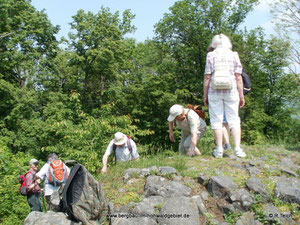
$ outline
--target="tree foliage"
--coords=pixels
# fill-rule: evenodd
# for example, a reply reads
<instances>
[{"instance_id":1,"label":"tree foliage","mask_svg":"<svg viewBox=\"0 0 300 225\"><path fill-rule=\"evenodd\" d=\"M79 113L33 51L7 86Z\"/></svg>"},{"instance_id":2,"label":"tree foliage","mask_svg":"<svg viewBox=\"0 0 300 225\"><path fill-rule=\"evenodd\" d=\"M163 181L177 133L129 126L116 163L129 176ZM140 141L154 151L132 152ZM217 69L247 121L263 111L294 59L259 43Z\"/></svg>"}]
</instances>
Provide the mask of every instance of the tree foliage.
<instances>
[{"instance_id":1,"label":"tree foliage","mask_svg":"<svg viewBox=\"0 0 300 225\"><path fill-rule=\"evenodd\" d=\"M93 173L97 173L101 167L101 160L107 145L115 132L120 131L129 135L137 142L140 154L144 156L163 150L177 149L168 139L168 128L167 117L170 106L176 103L183 104L202 104L203 92L203 79L207 48L213 35L222 32L229 36L232 41L234 50L238 52L244 68L251 77L252 91L246 97L246 105L240 112L242 123L242 140L244 144L254 144L269 141L283 141L297 147L299 143L299 77L297 73L287 71L290 42L275 37L267 38L262 29L247 31L238 28L258 0L203 0L178 0L155 26L156 37L139 44L133 39L127 39L124 35L135 30L132 22L134 15L127 9L121 16L103 7L96 14L79 10L72 18L70 36L65 40L63 47L59 46L55 36L60 28L51 24L45 13L35 10L28 0L2 0L0 12L0 173L3 178L0 184L0 193L4 200L0 206L0 224L19 224L30 211L25 199L18 195L17 177L28 168L28 161L33 157L45 162L48 153L55 152L63 159L74 159L83 164ZM207 152L213 144L212 132L210 130L201 143L207 146ZM13 205L13 210L8 210L9 205ZM207 124L209 120L207 112Z\"/></svg>"},{"instance_id":2,"label":"tree foliage","mask_svg":"<svg viewBox=\"0 0 300 225\"><path fill-rule=\"evenodd\" d=\"M291 73L293 73L299 77L300 63L300 43L299 39L300 33L300 2L296 0L276 0L271 4L272 8L271 12L274 18L274 22L277 27L276 29L277 33L282 39L289 40L290 44L290 48L289 49L290 53L289 57L290 63L289 68Z\"/></svg>"}]
</instances>

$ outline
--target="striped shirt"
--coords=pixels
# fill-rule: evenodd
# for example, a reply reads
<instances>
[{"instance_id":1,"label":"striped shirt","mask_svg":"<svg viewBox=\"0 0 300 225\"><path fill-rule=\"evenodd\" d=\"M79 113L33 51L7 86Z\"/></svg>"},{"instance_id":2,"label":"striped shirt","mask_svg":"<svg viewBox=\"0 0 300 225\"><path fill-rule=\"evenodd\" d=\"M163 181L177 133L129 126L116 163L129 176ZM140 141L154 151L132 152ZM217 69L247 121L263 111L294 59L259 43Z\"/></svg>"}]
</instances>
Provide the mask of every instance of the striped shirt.
<instances>
[{"instance_id":1,"label":"striped shirt","mask_svg":"<svg viewBox=\"0 0 300 225\"><path fill-rule=\"evenodd\" d=\"M240 75L242 72L242 66L237 52L234 52L228 49L218 48L213 51L208 53L207 56L205 70L205 74L211 74L213 73L215 69L215 65L219 62L224 62L224 60L228 63L232 77L233 84L233 88L229 90L217 90L212 88L211 86L211 82L210 82L208 90L208 94L211 95L232 95L238 94L235 73L239 73Z\"/></svg>"}]
</instances>

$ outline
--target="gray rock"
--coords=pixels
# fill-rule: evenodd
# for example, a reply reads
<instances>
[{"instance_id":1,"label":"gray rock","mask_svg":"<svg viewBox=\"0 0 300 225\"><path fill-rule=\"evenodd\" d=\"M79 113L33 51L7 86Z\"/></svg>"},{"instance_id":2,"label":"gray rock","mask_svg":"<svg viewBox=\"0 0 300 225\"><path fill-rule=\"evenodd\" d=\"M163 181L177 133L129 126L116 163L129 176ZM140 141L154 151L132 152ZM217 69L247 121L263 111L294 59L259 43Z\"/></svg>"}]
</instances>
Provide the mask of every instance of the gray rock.
<instances>
[{"instance_id":1,"label":"gray rock","mask_svg":"<svg viewBox=\"0 0 300 225\"><path fill-rule=\"evenodd\" d=\"M155 219L147 215L139 215L131 213L130 214L126 213L118 213L117 215L116 213L116 218L111 218L111 225L129 225L127 224L134 225L142 225L140 224L147 225L157 225L157 223Z\"/></svg>"},{"instance_id":2,"label":"gray rock","mask_svg":"<svg viewBox=\"0 0 300 225\"><path fill-rule=\"evenodd\" d=\"M237 184L234 183L230 178L223 176L212 176L208 182L207 189L209 193L211 193L213 197L220 198L227 196L227 194L231 191L233 191L238 188Z\"/></svg>"},{"instance_id":3,"label":"gray rock","mask_svg":"<svg viewBox=\"0 0 300 225\"><path fill-rule=\"evenodd\" d=\"M249 164L251 166L261 166L261 161L257 159L253 160L255 161L250 161Z\"/></svg>"},{"instance_id":4,"label":"gray rock","mask_svg":"<svg viewBox=\"0 0 300 225\"><path fill-rule=\"evenodd\" d=\"M209 198L209 193L207 191L203 191L200 193L200 197L201 195L202 200L207 201Z\"/></svg>"},{"instance_id":5,"label":"gray rock","mask_svg":"<svg viewBox=\"0 0 300 225\"><path fill-rule=\"evenodd\" d=\"M196 204L192 199L188 197L181 196L179 197L173 197L168 199L161 211L160 214L161 217L158 218L158 222L159 224L170 225L183 225L181 224L189 225L193 225L200 224L200 220L198 212L198 208Z\"/></svg>"},{"instance_id":6,"label":"gray rock","mask_svg":"<svg viewBox=\"0 0 300 225\"><path fill-rule=\"evenodd\" d=\"M290 212L280 213L278 209L273 205L272 204L268 204L263 206L264 210L264 213L270 224L271 224L275 221L280 221L280 224L294 225L298 224L294 221L293 220Z\"/></svg>"},{"instance_id":7,"label":"gray rock","mask_svg":"<svg viewBox=\"0 0 300 225\"><path fill-rule=\"evenodd\" d=\"M123 178L125 181L133 177L135 178L136 177L145 177L149 176L152 172L157 173L159 172L159 170L156 166L152 166L152 167L140 169L136 168L130 168L125 171L125 174Z\"/></svg>"},{"instance_id":8,"label":"gray rock","mask_svg":"<svg viewBox=\"0 0 300 225\"><path fill-rule=\"evenodd\" d=\"M243 214L238 220L235 225L261 225L262 223L257 220L255 220L254 214L250 212L247 212Z\"/></svg>"},{"instance_id":9,"label":"gray rock","mask_svg":"<svg viewBox=\"0 0 300 225\"><path fill-rule=\"evenodd\" d=\"M137 224L135 225L141 224L152 225L157 224L156 220L157 218L155 215L159 214L157 212L156 206L165 204L164 203L164 198L160 196L150 196L150 197L143 199L142 202L138 203L131 203L120 208L113 213L114 217L111 217L111 224L116 225Z\"/></svg>"},{"instance_id":10,"label":"gray rock","mask_svg":"<svg viewBox=\"0 0 300 225\"><path fill-rule=\"evenodd\" d=\"M122 193L124 193L128 191L127 189L123 188L119 188L118 191ZM127 182L127 184L128 184L128 183Z\"/></svg>"},{"instance_id":11,"label":"gray rock","mask_svg":"<svg viewBox=\"0 0 300 225\"><path fill-rule=\"evenodd\" d=\"M34 211L30 213L29 213L24 222L24 225L38 225L53 224L58 225L79 224L83 224L81 223L76 223L70 220L66 217L64 213L60 212L47 211L46 213Z\"/></svg>"},{"instance_id":12,"label":"gray rock","mask_svg":"<svg viewBox=\"0 0 300 225\"><path fill-rule=\"evenodd\" d=\"M158 196L150 196L148 197L143 199L142 202L144 204L149 205L149 206L154 208L158 205L163 205L165 201L166 201L164 197Z\"/></svg>"},{"instance_id":13,"label":"gray rock","mask_svg":"<svg viewBox=\"0 0 300 225\"><path fill-rule=\"evenodd\" d=\"M291 175L295 177L298 177L298 174L288 168L282 168L281 171L289 175Z\"/></svg>"},{"instance_id":14,"label":"gray rock","mask_svg":"<svg viewBox=\"0 0 300 225\"><path fill-rule=\"evenodd\" d=\"M160 172L162 175L173 174L177 174L177 170L176 169L172 167L165 166L163 167L159 167Z\"/></svg>"},{"instance_id":15,"label":"gray rock","mask_svg":"<svg viewBox=\"0 0 300 225\"><path fill-rule=\"evenodd\" d=\"M55 190L50 197L50 209L53 211L57 212L61 212L61 202L60 195L58 191L59 190Z\"/></svg>"},{"instance_id":16,"label":"gray rock","mask_svg":"<svg viewBox=\"0 0 300 225\"><path fill-rule=\"evenodd\" d=\"M221 202L217 202L217 205L221 212L224 214L232 213L236 211L233 205L228 203L229 202L223 201L219 201Z\"/></svg>"},{"instance_id":17,"label":"gray rock","mask_svg":"<svg viewBox=\"0 0 300 225\"><path fill-rule=\"evenodd\" d=\"M263 184L262 183L259 178L253 176L251 177L246 181L246 185L249 190L254 192L255 193L259 194L266 199L268 199L268 195L265 185Z\"/></svg>"},{"instance_id":18,"label":"gray rock","mask_svg":"<svg viewBox=\"0 0 300 225\"><path fill-rule=\"evenodd\" d=\"M236 164L232 164L232 166L242 170L245 170L246 166L242 164L238 163Z\"/></svg>"},{"instance_id":19,"label":"gray rock","mask_svg":"<svg viewBox=\"0 0 300 225\"><path fill-rule=\"evenodd\" d=\"M275 188L275 195L279 198L286 202L292 203L296 203L300 204L300 180L296 178L289 178L281 177L277 177L276 181L277 180Z\"/></svg>"},{"instance_id":20,"label":"gray rock","mask_svg":"<svg viewBox=\"0 0 300 225\"><path fill-rule=\"evenodd\" d=\"M249 192L245 189L239 189L234 191L233 191L229 193L229 199L232 201L235 208L242 211L246 211L250 209L250 208L254 203L254 201L252 197Z\"/></svg>"},{"instance_id":21,"label":"gray rock","mask_svg":"<svg viewBox=\"0 0 300 225\"><path fill-rule=\"evenodd\" d=\"M208 224L215 225L220 225L221 223L221 222L214 218L211 218L207 220L209 221ZM223 157L224 157L224 156L223 155Z\"/></svg>"},{"instance_id":22,"label":"gray rock","mask_svg":"<svg viewBox=\"0 0 300 225\"><path fill-rule=\"evenodd\" d=\"M133 178L129 180L128 180L126 184L129 185L131 185L140 181L138 178Z\"/></svg>"},{"instance_id":23,"label":"gray rock","mask_svg":"<svg viewBox=\"0 0 300 225\"><path fill-rule=\"evenodd\" d=\"M268 160L268 156L263 156L258 159L262 161L267 161Z\"/></svg>"},{"instance_id":24,"label":"gray rock","mask_svg":"<svg viewBox=\"0 0 300 225\"><path fill-rule=\"evenodd\" d=\"M219 169L214 169L214 173L218 176L224 176L223 173L223 171Z\"/></svg>"},{"instance_id":25,"label":"gray rock","mask_svg":"<svg viewBox=\"0 0 300 225\"><path fill-rule=\"evenodd\" d=\"M200 195L194 195L196 196L192 196L191 198L196 204L198 208L200 214L204 214L208 211L207 210L204 204Z\"/></svg>"},{"instance_id":26,"label":"gray rock","mask_svg":"<svg viewBox=\"0 0 300 225\"><path fill-rule=\"evenodd\" d=\"M176 181L169 181L168 179L158 176L149 176L146 181L145 188L144 187L145 192L144 193L146 197L153 196L171 197L176 196L190 196L192 189Z\"/></svg>"},{"instance_id":27,"label":"gray rock","mask_svg":"<svg viewBox=\"0 0 300 225\"><path fill-rule=\"evenodd\" d=\"M281 161L279 165L282 167L286 167L290 169L295 170L300 169L298 168L300 167L295 164L294 163L290 158L284 158L279 161Z\"/></svg>"},{"instance_id":28,"label":"gray rock","mask_svg":"<svg viewBox=\"0 0 300 225\"><path fill-rule=\"evenodd\" d=\"M205 186L206 186L209 180L209 176L208 178L207 176L203 174L199 174L197 177L197 182Z\"/></svg>"},{"instance_id":29,"label":"gray rock","mask_svg":"<svg viewBox=\"0 0 300 225\"><path fill-rule=\"evenodd\" d=\"M137 168L130 168L126 170L125 173L124 177L122 178L125 180L127 180L133 177L134 175L134 177L138 177L140 176L140 172L141 170Z\"/></svg>"},{"instance_id":30,"label":"gray rock","mask_svg":"<svg viewBox=\"0 0 300 225\"><path fill-rule=\"evenodd\" d=\"M251 176L253 176L257 175L261 173L261 169L260 171L257 167L251 166L249 166L245 168L247 169L247 170Z\"/></svg>"},{"instance_id":31,"label":"gray rock","mask_svg":"<svg viewBox=\"0 0 300 225\"><path fill-rule=\"evenodd\" d=\"M174 176L173 180L176 181L182 181L183 179L183 177L181 176Z\"/></svg>"}]
</instances>

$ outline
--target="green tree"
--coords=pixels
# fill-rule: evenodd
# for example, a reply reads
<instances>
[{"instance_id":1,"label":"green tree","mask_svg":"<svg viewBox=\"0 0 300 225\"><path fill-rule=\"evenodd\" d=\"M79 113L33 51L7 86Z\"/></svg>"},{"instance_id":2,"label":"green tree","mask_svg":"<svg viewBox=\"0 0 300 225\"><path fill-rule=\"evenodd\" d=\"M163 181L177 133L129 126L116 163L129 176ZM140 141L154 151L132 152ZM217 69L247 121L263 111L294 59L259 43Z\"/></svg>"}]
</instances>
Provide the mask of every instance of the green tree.
<instances>
[{"instance_id":1,"label":"green tree","mask_svg":"<svg viewBox=\"0 0 300 225\"><path fill-rule=\"evenodd\" d=\"M274 21L273 21L276 25L276 29L277 33L281 38L285 40L289 40L290 44L290 53L289 58L290 64L288 67L290 71L299 77L300 57L300 43L299 39L300 33L300 2L296 0L277 0L271 3L272 8L271 12L273 16Z\"/></svg>"},{"instance_id":2,"label":"green tree","mask_svg":"<svg viewBox=\"0 0 300 225\"><path fill-rule=\"evenodd\" d=\"M206 51L213 35L219 33L231 34L237 31L238 26L242 23L248 13L252 10L254 5L259 1L255 0L237 1L227 0L209 1L187 0L183 0L175 3L170 9L171 12L164 15L164 17L160 22L156 24L156 40L167 47L164 48L173 59L175 68L175 72L172 85L174 92L184 92L186 97L179 100L192 103L202 101L202 91L204 71L206 56Z\"/></svg>"},{"instance_id":3,"label":"green tree","mask_svg":"<svg viewBox=\"0 0 300 225\"><path fill-rule=\"evenodd\" d=\"M45 58L49 59L55 56L57 47L57 42L54 35L58 33L59 27L57 26L53 26L48 19L46 13L37 11L31 4L29 0L21 0L17 1L9 0L1 0L0 17L0 74L2 74L4 80L23 88L29 84L34 84L34 80L38 72L41 68L48 67L50 63L46 61L41 65L41 59Z\"/></svg>"},{"instance_id":4,"label":"green tree","mask_svg":"<svg viewBox=\"0 0 300 225\"><path fill-rule=\"evenodd\" d=\"M95 15L90 12L86 13L80 9L74 17L71 26L72 31L69 35L70 39L70 50L72 52L70 60L72 65L78 67L79 79L81 86L77 91L81 94L82 102L87 110L91 110L100 106L105 103L105 99L103 99L105 92L119 77L122 73L126 73L126 58L123 56L126 55L126 45L123 37L126 33L134 31L134 27L131 25L131 21L134 17L129 10L124 10L122 21L119 17L119 13L117 12L113 14L109 10L102 7L100 11Z\"/></svg>"}]
</instances>

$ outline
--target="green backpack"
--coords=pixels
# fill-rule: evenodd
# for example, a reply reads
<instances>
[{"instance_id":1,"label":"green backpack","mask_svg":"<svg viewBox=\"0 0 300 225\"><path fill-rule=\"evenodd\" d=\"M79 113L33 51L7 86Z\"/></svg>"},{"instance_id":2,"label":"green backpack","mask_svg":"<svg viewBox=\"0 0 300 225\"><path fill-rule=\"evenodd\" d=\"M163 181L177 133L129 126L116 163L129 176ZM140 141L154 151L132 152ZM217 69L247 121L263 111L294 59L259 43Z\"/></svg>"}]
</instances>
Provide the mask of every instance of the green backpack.
<instances>
[{"instance_id":1,"label":"green backpack","mask_svg":"<svg viewBox=\"0 0 300 225\"><path fill-rule=\"evenodd\" d=\"M106 217L108 213L108 202L105 196L102 188L100 183L88 172L84 166L80 164L76 164L71 170L68 181L64 187L62 195L63 211L68 215L71 220L80 221L84 224L102 224L106 221Z\"/></svg>"}]
</instances>

